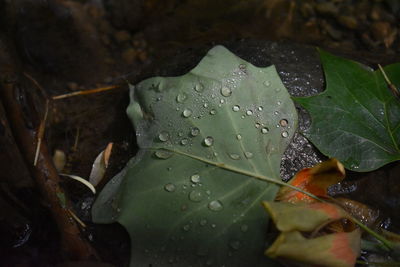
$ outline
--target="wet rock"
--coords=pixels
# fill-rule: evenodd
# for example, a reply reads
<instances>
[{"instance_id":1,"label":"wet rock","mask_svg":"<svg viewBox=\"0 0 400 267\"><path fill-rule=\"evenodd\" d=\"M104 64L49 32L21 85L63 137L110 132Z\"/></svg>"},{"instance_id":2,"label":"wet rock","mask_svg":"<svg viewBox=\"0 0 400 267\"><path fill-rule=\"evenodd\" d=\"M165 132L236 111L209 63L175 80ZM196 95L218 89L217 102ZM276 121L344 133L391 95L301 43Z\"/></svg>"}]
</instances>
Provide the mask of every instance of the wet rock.
<instances>
[{"instance_id":1,"label":"wet rock","mask_svg":"<svg viewBox=\"0 0 400 267\"><path fill-rule=\"evenodd\" d=\"M129 32L123 30L121 31L117 31L114 35L115 40L119 43L122 43L130 40L131 38L131 36Z\"/></svg>"},{"instance_id":2,"label":"wet rock","mask_svg":"<svg viewBox=\"0 0 400 267\"><path fill-rule=\"evenodd\" d=\"M337 17L337 20L339 24L349 29L354 30L358 28L358 22L355 17L344 15L342 15Z\"/></svg>"},{"instance_id":3,"label":"wet rock","mask_svg":"<svg viewBox=\"0 0 400 267\"><path fill-rule=\"evenodd\" d=\"M379 21L380 22L375 22L371 25L370 29L372 36L375 40L385 44L385 48L386 46L387 48L391 46L395 40L397 33L398 32L396 28L392 28L389 22Z\"/></svg>"},{"instance_id":4,"label":"wet rock","mask_svg":"<svg viewBox=\"0 0 400 267\"><path fill-rule=\"evenodd\" d=\"M328 15L335 16L338 12L339 11L335 4L329 1L325 2L321 2L316 4L315 7L316 10L319 14L324 15Z\"/></svg>"},{"instance_id":5,"label":"wet rock","mask_svg":"<svg viewBox=\"0 0 400 267\"><path fill-rule=\"evenodd\" d=\"M122 59L128 64L132 64L138 55L137 51L133 48L126 48L122 53Z\"/></svg>"}]
</instances>

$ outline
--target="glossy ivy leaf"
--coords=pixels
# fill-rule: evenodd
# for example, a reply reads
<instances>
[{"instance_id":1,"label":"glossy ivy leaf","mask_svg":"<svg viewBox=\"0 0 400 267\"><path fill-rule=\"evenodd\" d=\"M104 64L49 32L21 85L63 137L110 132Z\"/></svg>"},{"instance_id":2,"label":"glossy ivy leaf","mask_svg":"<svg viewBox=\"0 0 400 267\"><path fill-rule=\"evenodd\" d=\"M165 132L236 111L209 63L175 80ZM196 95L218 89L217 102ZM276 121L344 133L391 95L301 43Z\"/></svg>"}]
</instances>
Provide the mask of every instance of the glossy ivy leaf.
<instances>
[{"instance_id":1,"label":"glossy ivy leaf","mask_svg":"<svg viewBox=\"0 0 400 267\"><path fill-rule=\"evenodd\" d=\"M326 90L319 95L294 99L300 104L311 114L312 122L310 129L303 134L325 155L339 159L347 169L358 171L370 171L378 168L386 164L400 159L400 100L395 98L388 87L380 70L372 71L356 62L337 57L324 51L319 50L326 80ZM398 63L383 68L395 85L400 86L400 64Z\"/></svg>"},{"instance_id":2,"label":"glossy ivy leaf","mask_svg":"<svg viewBox=\"0 0 400 267\"><path fill-rule=\"evenodd\" d=\"M259 266L273 263L263 255L268 217L262 209L261 201L274 199L279 186L262 179L273 179L280 180L279 175L281 157L297 127L297 114L294 106L274 67L259 68L237 57L222 46L217 46L210 50L198 65L188 73L179 77L155 77L139 83L131 92L131 102L128 108L128 114L135 127L140 151L120 175L114 178L103 190L93 206L93 220L99 223L120 222L127 230L132 241L131 266L164 266L169 263L175 266Z\"/></svg>"}]
</instances>

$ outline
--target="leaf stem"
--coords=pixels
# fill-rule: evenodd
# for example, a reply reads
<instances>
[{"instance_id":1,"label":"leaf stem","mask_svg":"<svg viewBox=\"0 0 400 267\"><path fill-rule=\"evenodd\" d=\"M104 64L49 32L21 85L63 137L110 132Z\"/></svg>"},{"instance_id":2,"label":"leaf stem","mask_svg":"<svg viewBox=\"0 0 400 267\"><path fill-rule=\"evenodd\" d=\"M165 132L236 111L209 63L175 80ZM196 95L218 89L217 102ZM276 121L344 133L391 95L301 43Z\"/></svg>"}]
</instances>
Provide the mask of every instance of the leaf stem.
<instances>
[{"instance_id":1,"label":"leaf stem","mask_svg":"<svg viewBox=\"0 0 400 267\"><path fill-rule=\"evenodd\" d=\"M391 82L386 73L380 64L378 64L378 66L383 75L385 80L388 85L388 86L391 90L395 96L400 97L400 94L398 90Z\"/></svg>"},{"instance_id":2,"label":"leaf stem","mask_svg":"<svg viewBox=\"0 0 400 267\"><path fill-rule=\"evenodd\" d=\"M303 190L297 187L279 180L262 175L252 173L248 171L242 170L226 164L222 163L215 162L196 156L188 154L183 152L170 149L164 149L174 153L186 156L206 163L215 166L219 167L223 169L241 174L261 180L273 183L282 186L286 186L297 191L307 195L312 198L321 202L328 203L329 202L318 197L313 194ZM374 237L390 250L393 250L393 244L388 240L374 231L352 216L351 215L351 219L362 229Z\"/></svg>"}]
</instances>

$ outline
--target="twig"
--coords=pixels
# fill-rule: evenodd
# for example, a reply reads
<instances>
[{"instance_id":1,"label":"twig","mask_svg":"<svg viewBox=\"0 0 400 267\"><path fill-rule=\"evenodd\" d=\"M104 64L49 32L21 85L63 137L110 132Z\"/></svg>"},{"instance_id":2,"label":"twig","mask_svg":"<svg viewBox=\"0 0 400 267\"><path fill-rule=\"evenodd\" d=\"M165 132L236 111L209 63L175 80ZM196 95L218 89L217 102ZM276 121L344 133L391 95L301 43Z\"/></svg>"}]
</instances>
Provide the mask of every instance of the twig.
<instances>
[{"instance_id":1,"label":"twig","mask_svg":"<svg viewBox=\"0 0 400 267\"><path fill-rule=\"evenodd\" d=\"M37 144L36 149L35 156L33 164L35 167L37 164L37 162L39 155L40 148L44 135L46 124L48 114L49 104L49 100L46 100L46 104L44 117L40 124L38 131L37 138Z\"/></svg>"},{"instance_id":2,"label":"twig","mask_svg":"<svg viewBox=\"0 0 400 267\"><path fill-rule=\"evenodd\" d=\"M72 150L76 152L78 148L79 139L80 135L80 127L78 127L76 131L75 139L74 144Z\"/></svg>"},{"instance_id":3,"label":"twig","mask_svg":"<svg viewBox=\"0 0 400 267\"><path fill-rule=\"evenodd\" d=\"M81 225L82 228L86 228L87 227L85 223L70 209L68 209L68 211L70 214L75 220L79 225Z\"/></svg>"},{"instance_id":4,"label":"twig","mask_svg":"<svg viewBox=\"0 0 400 267\"><path fill-rule=\"evenodd\" d=\"M54 100L66 98L81 95L83 95L97 93L110 90L115 89L120 87L120 85L111 85L113 86L97 88L93 89L78 91L70 93L62 94L63 95L53 96L52 99Z\"/></svg>"},{"instance_id":5,"label":"twig","mask_svg":"<svg viewBox=\"0 0 400 267\"><path fill-rule=\"evenodd\" d=\"M388 85L388 86L392 92L396 97L400 97L400 93L396 87L391 82L386 73L380 64L378 64L378 66L383 75L385 80Z\"/></svg>"},{"instance_id":6,"label":"twig","mask_svg":"<svg viewBox=\"0 0 400 267\"><path fill-rule=\"evenodd\" d=\"M97 259L99 258L96 252L92 247L81 235L80 229L76 221L72 219L69 211L71 204L66 197L62 202L59 196L66 196L60 185L60 178L53 164L51 156L44 141L39 147L39 152L36 152L36 148L31 145L36 142L36 129L40 129L40 124L44 125L44 120L38 122L35 108L31 97L32 89L30 84L33 80L24 78L23 75L12 81L0 76L0 98L3 103L12 132L17 144L34 179L44 199L48 205L61 236L61 243L63 250L70 260L80 260ZM36 166L31 165L37 155ZM16 72L10 72L10 76ZM4 76L8 73L0 73Z\"/></svg>"}]
</instances>

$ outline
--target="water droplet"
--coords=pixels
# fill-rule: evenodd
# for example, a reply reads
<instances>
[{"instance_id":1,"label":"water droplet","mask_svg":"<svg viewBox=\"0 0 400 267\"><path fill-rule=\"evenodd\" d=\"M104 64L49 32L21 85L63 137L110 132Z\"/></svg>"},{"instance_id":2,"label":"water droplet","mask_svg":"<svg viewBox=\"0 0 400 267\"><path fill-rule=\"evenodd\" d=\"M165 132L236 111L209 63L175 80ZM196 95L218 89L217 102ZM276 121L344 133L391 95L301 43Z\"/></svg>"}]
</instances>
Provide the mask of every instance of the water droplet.
<instances>
[{"instance_id":1,"label":"water droplet","mask_svg":"<svg viewBox=\"0 0 400 267\"><path fill-rule=\"evenodd\" d=\"M229 154L229 157L234 160L239 160L240 159L240 155L234 153L230 153L232 154Z\"/></svg>"},{"instance_id":2,"label":"water droplet","mask_svg":"<svg viewBox=\"0 0 400 267\"><path fill-rule=\"evenodd\" d=\"M213 228L216 228L216 224L211 224L212 229Z\"/></svg>"},{"instance_id":3,"label":"water droplet","mask_svg":"<svg viewBox=\"0 0 400 267\"><path fill-rule=\"evenodd\" d=\"M265 134L269 132L269 129L267 127L264 127L261 129L261 133Z\"/></svg>"},{"instance_id":4,"label":"water droplet","mask_svg":"<svg viewBox=\"0 0 400 267\"><path fill-rule=\"evenodd\" d=\"M253 111L251 110L247 110L246 113L246 115L251 116L253 113Z\"/></svg>"},{"instance_id":5,"label":"water droplet","mask_svg":"<svg viewBox=\"0 0 400 267\"><path fill-rule=\"evenodd\" d=\"M280 113L278 111L274 111L274 115L278 115Z\"/></svg>"},{"instance_id":6,"label":"water droplet","mask_svg":"<svg viewBox=\"0 0 400 267\"><path fill-rule=\"evenodd\" d=\"M214 200L212 201L208 204L208 208L213 211L221 211L223 208L223 204L218 200Z\"/></svg>"},{"instance_id":7,"label":"water droplet","mask_svg":"<svg viewBox=\"0 0 400 267\"><path fill-rule=\"evenodd\" d=\"M200 181L200 175L198 174L193 174L190 179L193 183L199 183Z\"/></svg>"},{"instance_id":8,"label":"water droplet","mask_svg":"<svg viewBox=\"0 0 400 267\"><path fill-rule=\"evenodd\" d=\"M253 153L251 152L245 152L244 154L247 159L251 159L253 157Z\"/></svg>"},{"instance_id":9,"label":"water droplet","mask_svg":"<svg viewBox=\"0 0 400 267\"><path fill-rule=\"evenodd\" d=\"M281 136L285 138L289 136L288 132L286 131L285 131L281 133Z\"/></svg>"},{"instance_id":10,"label":"water droplet","mask_svg":"<svg viewBox=\"0 0 400 267\"><path fill-rule=\"evenodd\" d=\"M194 202L199 202L203 199L203 195L202 191L198 190L194 190L189 193L189 199Z\"/></svg>"},{"instance_id":11,"label":"water droplet","mask_svg":"<svg viewBox=\"0 0 400 267\"><path fill-rule=\"evenodd\" d=\"M190 226L191 225L187 224L183 226L182 229L183 230L186 232L190 230Z\"/></svg>"},{"instance_id":12,"label":"water droplet","mask_svg":"<svg viewBox=\"0 0 400 267\"><path fill-rule=\"evenodd\" d=\"M214 109L210 110L210 114L213 115L217 114L216 113L216 111L217 110Z\"/></svg>"},{"instance_id":13,"label":"water droplet","mask_svg":"<svg viewBox=\"0 0 400 267\"><path fill-rule=\"evenodd\" d=\"M227 97L231 96L232 92L233 91L229 88L225 86L224 85L221 89L221 95L225 96L223 97Z\"/></svg>"},{"instance_id":14,"label":"water droplet","mask_svg":"<svg viewBox=\"0 0 400 267\"><path fill-rule=\"evenodd\" d=\"M242 69L246 69L246 65L244 64L240 64L239 67L239 69L244 70Z\"/></svg>"},{"instance_id":15,"label":"water droplet","mask_svg":"<svg viewBox=\"0 0 400 267\"><path fill-rule=\"evenodd\" d=\"M204 86L200 83L199 83L195 85L194 90L198 92L202 92L204 90Z\"/></svg>"},{"instance_id":16,"label":"water droplet","mask_svg":"<svg viewBox=\"0 0 400 267\"><path fill-rule=\"evenodd\" d=\"M209 107L208 106L208 103L204 103L203 106L205 108Z\"/></svg>"},{"instance_id":17,"label":"water droplet","mask_svg":"<svg viewBox=\"0 0 400 267\"><path fill-rule=\"evenodd\" d=\"M259 123L255 123L255 127L258 128L262 125Z\"/></svg>"},{"instance_id":18,"label":"water droplet","mask_svg":"<svg viewBox=\"0 0 400 267\"><path fill-rule=\"evenodd\" d=\"M184 146L188 144L189 140L187 138L183 138L180 142L182 146L183 145Z\"/></svg>"},{"instance_id":19,"label":"water droplet","mask_svg":"<svg viewBox=\"0 0 400 267\"><path fill-rule=\"evenodd\" d=\"M163 132L160 132L158 136L160 141L165 142L169 140L169 133L165 131L161 131Z\"/></svg>"},{"instance_id":20,"label":"water droplet","mask_svg":"<svg viewBox=\"0 0 400 267\"><path fill-rule=\"evenodd\" d=\"M203 142L205 146L209 147L213 145L214 141L213 137L209 136L207 136L204 140Z\"/></svg>"},{"instance_id":21,"label":"water droplet","mask_svg":"<svg viewBox=\"0 0 400 267\"><path fill-rule=\"evenodd\" d=\"M272 84L271 83L270 81L264 81L263 85L264 83L264 86L268 87Z\"/></svg>"},{"instance_id":22,"label":"water droplet","mask_svg":"<svg viewBox=\"0 0 400 267\"><path fill-rule=\"evenodd\" d=\"M242 138L243 137L239 134L237 134L236 137L237 140L241 140Z\"/></svg>"},{"instance_id":23,"label":"water droplet","mask_svg":"<svg viewBox=\"0 0 400 267\"><path fill-rule=\"evenodd\" d=\"M200 129L196 127L192 127L190 132L193 137L197 136L200 132Z\"/></svg>"},{"instance_id":24,"label":"water droplet","mask_svg":"<svg viewBox=\"0 0 400 267\"><path fill-rule=\"evenodd\" d=\"M242 115L241 118L244 119L245 117L246 116Z\"/></svg>"},{"instance_id":25,"label":"water droplet","mask_svg":"<svg viewBox=\"0 0 400 267\"><path fill-rule=\"evenodd\" d=\"M187 118L191 116L192 114L192 110L191 110L187 108L182 112L183 117Z\"/></svg>"},{"instance_id":26,"label":"water droplet","mask_svg":"<svg viewBox=\"0 0 400 267\"><path fill-rule=\"evenodd\" d=\"M248 230L248 226L245 224L243 224L240 228L242 232L247 232Z\"/></svg>"},{"instance_id":27,"label":"water droplet","mask_svg":"<svg viewBox=\"0 0 400 267\"><path fill-rule=\"evenodd\" d=\"M166 159L170 158L173 154L172 152L161 149L157 150L154 154L157 158L162 159Z\"/></svg>"},{"instance_id":28,"label":"water droplet","mask_svg":"<svg viewBox=\"0 0 400 267\"><path fill-rule=\"evenodd\" d=\"M257 109L260 111L264 110L263 109L262 105L261 107L260 105Z\"/></svg>"},{"instance_id":29,"label":"water droplet","mask_svg":"<svg viewBox=\"0 0 400 267\"><path fill-rule=\"evenodd\" d=\"M235 250L236 250L240 249L241 245L240 241L236 240L235 241L231 241L230 243L230 247Z\"/></svg>"},{"instance_id":30,"label":"water droplet","mask_svg":"<svg viewBox=\"0 0 400 267\"><path fill-rule=\"evenodd\" d=\"M164 188L167 192L174 192L176 190L176 186L174 184L170 183L169 183L165 185Z\"/></svg>"},{"instance_id":31,"label":"water droplet","mask_svg":"<svg viewBox=\"0 0 400 267\"><path fill-rule=\"evenodd\" d=\"M200 219L199 225L201 226L205 226L207 224L207 220L206 219L202 219L201 221Z\"/></svg>"},{"instance_id":32,"label":"water droplet","mask_svg":"<svg viewBox=\"0 0 400 267\"><path fill-rule=\"evenodd\" d=\"M225 101L226 100L222 99L220 101L221 104L225 103ZM220 105L219 105L220 107L222 106Z\"/></svg>"},{"instance_id":33,"label":"water droplet","mask_svg":"<svg viewBox=\"0 0 400 267\"><path fill-rule=\"evenodd\" d=\"M286 127L288 125L288 121L285 119L281 119L279 123L282 127Z\"/></svg>"},{"instance_id":34,"label":"water droplet","mask_svg":"<svg viewBox=\"0 0 400 267\"><path fill-rule=\"evenodd\" d=\"M281 101L277 101L277 105L281 105L283 103Z\"/></svg>"},{"instance_id":35,"label":"water droplet","mask_svg":"<svg viewBox=\"0 0 400 267\"><path fill-rule=\"evenodd\" d=\"M187 94L185 93L179 93L176 98L176 101L180 103L181 103L185 102L187 98Z\"/></svg>"},{"instance_id":36,"label":"water droplet","mask_svg":"<svg viewBox=\"0 0 400 267\"><path fill-rule=\"evenodd\" d=\"M234 105L232 108L233 111L236 112L240 110L240 106L238 105Z\"/></svg>"},{"instance_id":37,"label":"water droplet","mask_svg":"<svg viewBox=\"0 0 400 267\"><path fill-rule=\"evenodd\" d=\"M280 92L281 89L280 88L276 88L275 90L276 92Z\"/></svg>"}]
</instances>

